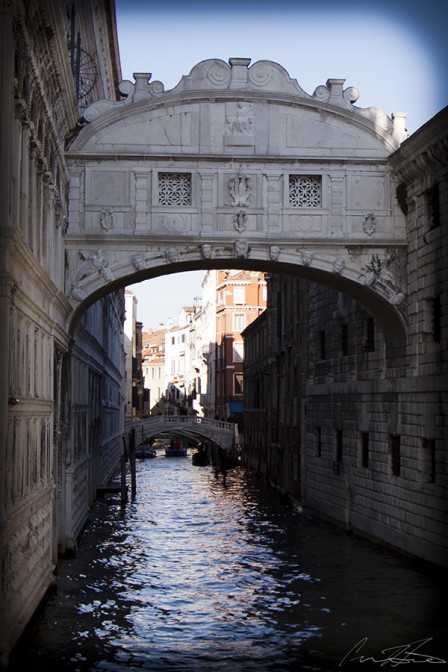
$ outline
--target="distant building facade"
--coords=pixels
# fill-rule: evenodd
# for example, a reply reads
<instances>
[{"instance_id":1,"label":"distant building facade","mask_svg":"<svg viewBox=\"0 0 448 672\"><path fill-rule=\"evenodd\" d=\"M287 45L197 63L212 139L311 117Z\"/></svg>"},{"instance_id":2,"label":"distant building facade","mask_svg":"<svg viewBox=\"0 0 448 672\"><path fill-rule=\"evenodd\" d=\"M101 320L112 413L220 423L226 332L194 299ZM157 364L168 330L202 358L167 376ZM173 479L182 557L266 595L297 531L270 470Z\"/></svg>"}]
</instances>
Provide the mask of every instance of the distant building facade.
<instances>
[{"instance_id":1,"label":"distant building facade","mask_svg":"<svg viewBox=\"0 0 448 672\"><path fill-rule=\"evenodd\" d=\"M142 332L142 346L143 350L142 365L144 381L144 386L147 391L147 398L144 409L144 414L157 415L163 413L164 409L165 393L165 341L166 329L160 327L157 331L148 330Z\"/></svg>"},{"instance_id":2,"label":"distant building facade","mask_svg":"<svg viewBox=\"0 0 448 672\"><path fill-rule=\"evenodd\" d=\"M221 419L242 419L244 390L243 373L244 349L244 342L241 334L243 330L263 312L266 306L266 281L262 272L234 270L218 270L216 284L216 343L214 367L215 387L215 395L214 410L216 416Z\"/></svg>"},{"instance_id":3,"label":"distant building facade","mask_svg":"<svg viewBox=\"0 0 448 672\"><path fill-rule=\"evenodd\" d=\"M190 396L192 372L190 358L190 344L194 307L182 307L179 313L179 325L171 328L165 333L165 412L174 413L187 413L191 407L191 400Z\"/></svg>"}]
</instances>

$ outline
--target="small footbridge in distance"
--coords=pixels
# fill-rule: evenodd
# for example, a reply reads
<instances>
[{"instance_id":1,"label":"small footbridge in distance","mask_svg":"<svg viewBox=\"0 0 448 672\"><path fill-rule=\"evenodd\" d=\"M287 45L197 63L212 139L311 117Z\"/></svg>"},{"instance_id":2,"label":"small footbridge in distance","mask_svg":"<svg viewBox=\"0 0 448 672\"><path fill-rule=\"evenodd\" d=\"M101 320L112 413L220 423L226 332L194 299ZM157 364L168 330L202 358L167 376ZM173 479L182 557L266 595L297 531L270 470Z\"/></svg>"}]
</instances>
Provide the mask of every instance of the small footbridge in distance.
<instances>
[{"instance_id":1,"label":"small footbridge in distance","mask_svg":"<svg viewBox=\"0 0 448 672\"><path fill-rule=\"evenodd\" d=\"M165 434L170 435L175 434L199 440L209 440L221 447L227 450L231 450L238 442L238 427L236 423L217 420L209 418L197 416L177 415L159 415L146 418L141 420L137 432L137 436L142 437L141 441L146 440Z\"/></svg>"}]
</instances>

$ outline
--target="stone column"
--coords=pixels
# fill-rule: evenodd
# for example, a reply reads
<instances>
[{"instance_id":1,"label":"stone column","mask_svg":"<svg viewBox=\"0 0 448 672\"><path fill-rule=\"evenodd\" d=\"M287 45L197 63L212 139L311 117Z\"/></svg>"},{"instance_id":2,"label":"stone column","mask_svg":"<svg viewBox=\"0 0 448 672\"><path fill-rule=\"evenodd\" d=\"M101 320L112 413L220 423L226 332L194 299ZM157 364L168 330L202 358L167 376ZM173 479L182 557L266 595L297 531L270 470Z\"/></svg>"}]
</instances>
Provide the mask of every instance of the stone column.
<instances>
[{"instance_id":1,"label":"stone column","mask_svg":"<svg viewBox=\"0 0 448 672\"><path fill-rule=\"evenodd\" d=\"M134 171L135 179L135 232L145 232L151 228L148 222L148 190L150 179L148 172L138 171Z\"/></svg>"},{"instance_id":2,"label":"stone column","mask_svg":"<svg viewBox=\"0 0 448 672\"><path fill-rule=\"evenodd\" d=\"M343 216L343 208L344 204L343 201L344 195L345 179L342 177L337 177L331 176L331 193L330 216L330 236L337 238L342 238L344 229Z\"/></svg>"},{"instance_id":3,"label":"stone column","mask_svg":"<svg viewBox=\"0 0 448 672\"><path fill-rule=\"evenodd\" d=\"M272 173L266 176L267 182L267 229L268 233L272 233L279 232L281 227L280 225L281 209L281 182L282 172Z\"/></svg>"},{"instance_id":4,"label":"stone column","mask_svg":"<svg viewBox=\"0 0 448 672\"><path fill-rule=\"evenodd\" d=\"M215 180L215 173L211 171L204 171L204 170L199 173L201 181L201 232L208 235L214 231L214 224L213 219L214 217L213 188Z\"/></svg>"}]
</instances>

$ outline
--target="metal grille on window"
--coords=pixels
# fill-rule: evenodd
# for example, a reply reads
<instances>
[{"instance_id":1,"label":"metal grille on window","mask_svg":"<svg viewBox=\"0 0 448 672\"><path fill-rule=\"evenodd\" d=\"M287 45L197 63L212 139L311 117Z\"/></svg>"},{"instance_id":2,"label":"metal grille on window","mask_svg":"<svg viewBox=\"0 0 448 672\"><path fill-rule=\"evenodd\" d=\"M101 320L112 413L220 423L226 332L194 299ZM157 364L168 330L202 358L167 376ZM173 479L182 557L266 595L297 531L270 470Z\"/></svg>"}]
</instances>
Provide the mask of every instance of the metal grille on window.
<instances>
[{"instance_id":1,"label":"metal grille on window","mask_svg":"<svg viewBox=\"0 0 448 672\"><path fill-rule=\"evenodd\" d=\"M289 203L291 207L321 207L321 176L312 176L290 175L289 178Z\"/></svg>"},{"instance_id":2,"label":"metal grille on window","mask_svg":"<svg viewBox=\"0 0 448 672\"><path fill-rule=\"evenodd\" d=\"M159 205L178 205L183 206L191 204L191 175L182 173L159 173Z\"/></svg>"}]
</instances>

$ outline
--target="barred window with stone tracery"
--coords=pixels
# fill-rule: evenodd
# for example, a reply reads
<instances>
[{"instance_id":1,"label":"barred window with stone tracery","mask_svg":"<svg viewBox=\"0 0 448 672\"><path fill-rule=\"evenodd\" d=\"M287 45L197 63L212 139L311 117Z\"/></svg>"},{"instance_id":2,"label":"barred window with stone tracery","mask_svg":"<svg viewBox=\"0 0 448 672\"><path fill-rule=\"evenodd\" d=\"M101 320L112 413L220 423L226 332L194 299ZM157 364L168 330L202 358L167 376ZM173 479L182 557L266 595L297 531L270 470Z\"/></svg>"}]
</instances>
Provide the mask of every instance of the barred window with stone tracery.
<instances>
[{"instance_id":1,"label":"barred window with stone tracery","mask_svg":"<svg viewBox=\"0 0 448 672\"><path fill-rule=\"evenodd\" d=\"M321 176L289 175L289 205L292 207L321 207Z\"/></svg>"},{"instance_id":2,"label":"barred window with stone tracery","mask_svg":"<svg viewBox=\"0 0 448 672\"><path fill-rule=\"evenodd\" d=\"M191 175L187 173L159 173L158 179L159 185L159 205L174 205L183 206L191 204Z\"/></svg>"}]
</instances>

